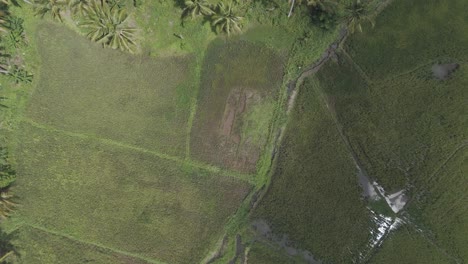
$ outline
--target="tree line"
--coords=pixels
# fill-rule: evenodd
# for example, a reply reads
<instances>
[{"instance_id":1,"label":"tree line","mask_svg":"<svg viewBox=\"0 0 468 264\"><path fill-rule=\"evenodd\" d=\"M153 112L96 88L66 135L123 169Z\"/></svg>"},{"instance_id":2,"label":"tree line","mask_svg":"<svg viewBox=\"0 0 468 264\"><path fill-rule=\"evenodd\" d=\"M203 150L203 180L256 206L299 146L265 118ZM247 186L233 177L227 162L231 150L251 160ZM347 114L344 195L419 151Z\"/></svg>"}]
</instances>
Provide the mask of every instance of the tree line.
<instances>
[{"instance_id":1,"label":"tree line","mask_svg":"<svg viewBox=\"0 0 468 264\"><path fill-rule=\"evenodd\" d=\"M136 46L136 28L129 26L125 0L31 0L36 14L42 17L48 14L58 21L63 21L63 14L70 13L72 19L79 28L83 30L88 38L110 48L133 52ZM290 7L287 13L288 18L292 16L295 10L307 8L312 23L326 30L332 29L341 23L346 25L351 33L357 30L362 31L362 23L367 22L373 24L374 19L369 8L369 2L365 0L354 0L350 3L344 5L338 0L289 0ZM241 32L245 21L242 12L253 2L240 0L230 1L218 1L215 5L207 0L187 0L183 3L182 12L182 19L203 17L209 21L217 33L224 33L228 35ZM139 5L139 0L132 0L135 7Z\"/></svg>"},{"instance_id":2,"label":"tree line","mask_svg":"<svg viewBox=\"0 0 468 264\"><path fill-rule=\"evenodd\" d=\"M342 23L346 25L350 33L353 33L356 29L362 32L362 24L368 22L374 25L374 18L369 7L369 1L355 0L347 4L343 4L338 0L289 0L290 7L287 16L291 17L295 8L307 8L312 23L326 30L333 29L337 24ZM199 16L203 16L209 20L218 33L223 32L228 34L241 32L243 24L244 17L240 15L240 11L247 3L240 0L232 1L227 4L221 1L217 4L213 4L206 0L185 0L182 16L184 18L189 18L193 19ZM272 11L266 9L264 11Z\"/></svg>"}]
</instances>

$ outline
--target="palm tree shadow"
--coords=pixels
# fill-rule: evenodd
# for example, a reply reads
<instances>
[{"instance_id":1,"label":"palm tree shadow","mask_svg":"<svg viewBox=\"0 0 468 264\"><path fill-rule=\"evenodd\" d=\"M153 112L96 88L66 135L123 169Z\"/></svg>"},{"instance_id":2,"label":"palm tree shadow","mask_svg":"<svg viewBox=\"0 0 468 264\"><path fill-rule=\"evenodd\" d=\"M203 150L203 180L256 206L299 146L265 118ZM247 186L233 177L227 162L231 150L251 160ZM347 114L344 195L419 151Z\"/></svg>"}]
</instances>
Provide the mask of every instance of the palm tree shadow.
<instances>
[{"instance_id":1,"label":"palm tree shadow","mask_svg":"<svg viewBox=\"0 0 468 264\"><path fill-rule=\"evenodd\" d=\"M12 241L18 239L19 230L17 229L13 231L9 233L8 233L2 230L0 230L0 259L8 254L11 254L20 259L21 255L16 249ZM1 264L5 263L6 264L11 262L2 261Z\"/></svg>"},{"instance_id":2,"label":"palm tree shadow","mask_svg":"<svg viewBox=\"0 0 468 264\"><path fill-rule=\"evenodd\" d=\"M185 6L185 1L183 0L174 0L174 7L177 7L183 9Z\"/></svg>"}]
</instances>

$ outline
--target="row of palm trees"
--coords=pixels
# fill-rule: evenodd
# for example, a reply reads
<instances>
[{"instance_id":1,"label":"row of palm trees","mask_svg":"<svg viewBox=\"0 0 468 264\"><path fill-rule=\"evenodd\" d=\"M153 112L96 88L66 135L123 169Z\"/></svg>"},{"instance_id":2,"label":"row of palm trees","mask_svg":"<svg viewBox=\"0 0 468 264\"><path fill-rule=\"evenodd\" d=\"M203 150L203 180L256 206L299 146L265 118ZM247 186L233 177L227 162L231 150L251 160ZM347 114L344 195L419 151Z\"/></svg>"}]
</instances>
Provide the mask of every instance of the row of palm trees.
<instances>
[{"instance_id":1,"label":"row of palm trees","mask_svg":"<svg viewBox=\"0 0 468 264\"><path fill-rule=\"evenodd\" d=\"M55 20L63 21L63 17L65 13L70 12L79 28L83 29L88 38L101 44L104 46L125 51L133 52L136 46L136 29L128 26L128 16L123 5L117 0L34 0L34 7L36 15L43 17L49 13Z\"/></svg>"},{"instance_id":2,"label":"row of palm trees","mask_svg":"<svg viewBox=\"0 0 468 264\"><path fill-rule=\"evenodd\" d=\"M185 7L183 11L183 17L190 17L193 19L198 16L202 16L209 17L213 26L217 32L224 32L228 34L241 32L242 26L243 17L238 14L237 6L231 2L232 3L225 4L221 2L216 5L211 5L208 1L204 0L186 0L185 3Z\"/></svg>"},{"instance_id":3,"label":"row of palm trees","mask_svg":"<svg viewBox=\"0 0 468 264\"><path fill-rule=\"evenodd\" d=\"M228 5L221 2L216 5L211 4L206 0L187 0L182 14L184 18L189 17L193 19L199 16L204 16L210 18L211 23L218 32L224 32L229 35L232 33L239 33L242 28L243 17L238 14L237 6L231 2ZM374 26L374 19L372 13L369 8L368 3L360 0L354 0L352 3L342 8L344 12L341 16L348 28L350 33L353 33L356 29L362 32L362 23L369 22ZM335 12L331 10L342 6L340 6L337 1L331 0L290 0L290 9L288 15L290 17L295 6L299 4L304 4L311 8L315 11L320 10L328 12ZM331 19L335 19L334 15L330 16L323 16ZM332 8L327 8L331 6Z\"/></svg>"},{"instance_id":4,"label":"row of palm trees","mask_svg":"<svg viewBox=\"0 0 468 264\"><path fill-rule=\"evenodd\" d=\"M26 82L32 82L32 75L27 72L22 66L11 62L11 56L7 50L7 47L14 51L17 48L24 43L24 37L23 20L16 17L12 17L8 11L8 6L12 3L17 5L17 1L5 0L0 0L0 73L9 76L15 83Z\"/></svg>"},{"instance_id":5,"label":"row of palm trees","mask_svg":"<svg viewBox=\"0 0 468 264\"><path fill-rule=\"evenodd\" d=\"M11 45L6 46L14 50L24 41L23 23L22 19L12 17L8 11L9 4L13 4L19 6L18 2L14 0L0 0L0 74L4 74L12 78L17 83L21 81L29 82L32 81L32 76L21 67L11 62L9 52L3 47L8 41ZM18 205L13 201L14 199L10 187L16 178L16 174L12 167L5 147L0 146L0 220L4 220L10 216ZM12 256L16 255L16 251L12 243L12 234L7 234L0 229L0 263L6 263ZM9 99L0 95L0 111L9 107L3 102Z\"/></svg>"}]
</instances>

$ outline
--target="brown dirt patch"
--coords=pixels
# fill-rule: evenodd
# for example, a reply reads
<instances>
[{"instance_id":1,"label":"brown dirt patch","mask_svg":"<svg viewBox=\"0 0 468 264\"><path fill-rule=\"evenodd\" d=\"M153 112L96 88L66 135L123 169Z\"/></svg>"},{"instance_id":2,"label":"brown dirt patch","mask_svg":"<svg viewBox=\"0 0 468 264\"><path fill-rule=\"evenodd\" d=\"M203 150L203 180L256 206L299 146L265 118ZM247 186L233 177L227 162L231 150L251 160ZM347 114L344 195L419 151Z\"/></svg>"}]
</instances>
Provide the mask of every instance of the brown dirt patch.
<instances>
[{"instance_id":1,"label":"brown dirt patch","mask_svg":"<svg viewBox=\"0 0 468 264\"><path fill-rule=\"evenodd\" d=\"M243 171L253 171L260 154L260 148L254 145L247 139L243 139L241 134L243 114L249 110L252 106L260 101L260 96L248 88L233 88L227 99L224 109L224 113L220 123L219 128L216 133L216 137L218 138L217 146L220 151L228 155L223 159L223 163L228 167L237 169Z\"/></svg>"}]
</instances>

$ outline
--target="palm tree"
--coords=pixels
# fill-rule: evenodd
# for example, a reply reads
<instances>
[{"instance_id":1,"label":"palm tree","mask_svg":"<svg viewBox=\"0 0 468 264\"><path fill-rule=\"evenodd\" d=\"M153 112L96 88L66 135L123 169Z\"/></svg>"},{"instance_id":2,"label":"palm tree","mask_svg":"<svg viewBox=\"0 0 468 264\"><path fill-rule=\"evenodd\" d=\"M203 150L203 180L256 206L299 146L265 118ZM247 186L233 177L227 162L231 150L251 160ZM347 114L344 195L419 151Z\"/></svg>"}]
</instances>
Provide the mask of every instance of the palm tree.
<instances>
[{"instance_id":1,"label":"palm tree","mask_svg":"<svg viewBox=\"0 0 468 264\"><path fill-rule=\"evenodd\" d=\"M14 4L12 5L19 6L19 3L15 0L0 0L0 3L7 5Z\"/></svg>"},{"instance_id":2,"label":"palm tree","mask_svg":"<svg viewBox=\"0 0 468 264\"><path fill-rule=\"evenodd\" d=\"M188 17L186 16L190 15L192 19L196 16L203 15L209 16L214 14L215 12L212 10L211 5L208 1L204 0L189 0L185 1L185 7L183 11L183 17Z\"/></svg>"},{"instance_id":3,"label":"palm tree","mask_svg":"<svg viewBox=\"0 0 468 264\"><path fill-rule=\"evenodd\" d=\"M68 4L73 14L77 14L84 15L88 11L90 2L88 1L90 0L69 0Z\"/></svg>"},{"instance_id":4,"label":"palm tree","mask_svg":"<svg viewBox=\"0 0 468 264\"><path fill-rule=\"evenodd\" d=\"M8 15L7 11L3 10L0 10L0 32L4 33L8 31L8 25L7 27L8 19Z\"/></svg>"},{"instance_id":5,"label":"palm tree","mask_svg":"<svg viewBox=\"0 0 468 264\"><path fill-rule=\"evenodd\" d=\"M243 17L236 15L236 12L233 7L231 3L225 6L221 1L218 5L217 13L213 15L212 23L218 32L222 31L227 32L228 36L233 32L240 32L242 24Z\"/></svg>"},{"instance_id":6,"label":"palm tree","mask_svg":"<svg viewBox=\"0 0 468 264\"><path fill-rule=\"evenodd\" d=\"M362 30L362 26L361 24L366 21L370 22L373 28L374 24L375 26L374 18L369 10L368 5L365 3L361 2L361 0L355 0L355 2L349 5L345 8L345 17L344 17L348 26L350 33L354 33L356 27L360 32L364 31Z\"/></svg>"},{"instance_id":7,"label":"palm tree","mask_svg":"<svg viewBox=\"0 0 468 264\"><path fill-rule=\"evenodd\" d=\"M62 21L61 13L66 6L67 4L65 0L34 0L34 7L36 15L41 15L39 16L43 17L48 13L50 13L54 19L58 19L58 20Z\"/></svg>"},{"instance_id":8,"label":"palm tree","mask_svg":"<svg viewBox=\"0 0 468 264\"><path fill-rule=\"evenodd\" d=\"M110 7L105 1L100 4L95 0L93 0L90 5L90 9L84 21L78 25L88 30L87 35L91 40L101 43L105 46L108 46L114 49L119 49L123 51L128 51L133 52L131 47L137 45L134 41L136 29L126 26L126 21L128 17L124 10L116 6Z\"/></svg>"},{"instance_id":9,"label":"palm tree","mask_svg":"<svg viewBox=\"0 0 468 264\"><path fill-rule=\"evenodd\" d=\"M15 207L18 205L12 201L12 199L14 196L10 194L8 190L1 190L0 193L0 217L1 219L5 219L14 211L14 207Z\"/></svg>"},{"instance_id":10,"label":"palm tree","mask_svg":"<svg viewBox=\"0 0 468 264\"><path fill-rule=\"evenodd\" d=\"M8 70L9 68L8 62L6 59L10 57L10 55L6 53L4 47L0 46L0 74L5 74L6 76L9 72ZM0 148L0 162L2 157L1 153L2 153ZM0 98L0 101L4 99L2 98ZM0 168L1 170L1 166L0 164Z\"/></svg>"}]
</instances>

